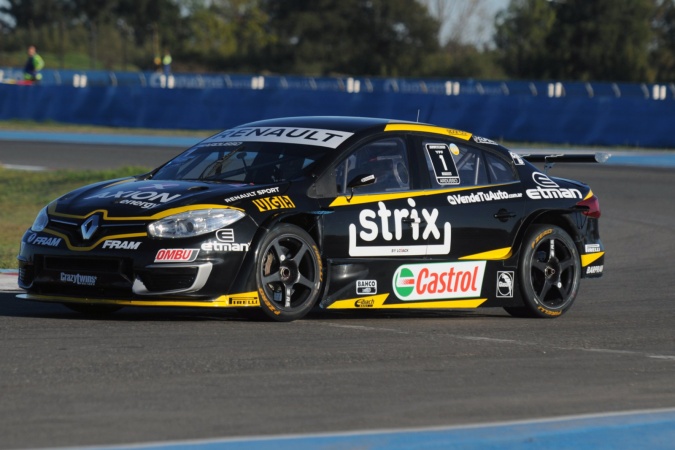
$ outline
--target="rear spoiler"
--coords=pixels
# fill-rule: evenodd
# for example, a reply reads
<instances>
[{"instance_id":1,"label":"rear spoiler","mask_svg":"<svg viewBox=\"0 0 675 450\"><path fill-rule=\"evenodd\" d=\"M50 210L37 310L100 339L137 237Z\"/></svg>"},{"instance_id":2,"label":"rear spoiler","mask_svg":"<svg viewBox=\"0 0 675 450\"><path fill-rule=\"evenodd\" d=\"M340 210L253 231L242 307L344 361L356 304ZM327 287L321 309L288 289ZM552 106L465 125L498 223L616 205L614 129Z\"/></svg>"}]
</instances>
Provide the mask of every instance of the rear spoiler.
<instances>
[{"instance_id":1,"label":"rear spoiler","mask_svg":"<svg viewBox=\"0 0 675 450\"><path fill-rule=\"evenodd\" d=\"M517 154L522 158L530 162L545 162L545 170L552 168L557 163L605 163L611 156L611 154L607 152L597 152L595 153L580 153L558 154Z\"/></svg>"}]
</instances>

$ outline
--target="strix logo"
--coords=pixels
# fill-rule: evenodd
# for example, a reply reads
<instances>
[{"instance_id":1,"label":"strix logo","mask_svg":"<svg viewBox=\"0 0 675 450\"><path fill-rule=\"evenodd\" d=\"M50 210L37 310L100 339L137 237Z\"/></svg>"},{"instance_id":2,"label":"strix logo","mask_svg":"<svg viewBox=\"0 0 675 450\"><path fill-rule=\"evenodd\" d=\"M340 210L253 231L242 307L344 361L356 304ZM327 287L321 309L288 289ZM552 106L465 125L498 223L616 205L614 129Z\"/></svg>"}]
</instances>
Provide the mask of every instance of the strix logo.
<instances>
[{"instance_id":1,"label":"strix logo","mask_svg":"<svg viewBox=\"0 0 675 450\"><path fill-rule=\"evenodd\" d=\"M503 298L513 298L514 278L514 271L497 271L497 289L496 296Z\"/></svg>"},{"instance_id":2,"label":"strix logo","mask_svg":"<svg viewBox=\"0 0 675 450\"><path fill-rule=\"evenodd\" d=\"M373 295L377 293L377 280L356 280L356 295Z\"/></svg>"},{"instance_id":3,"label":"strix logo","mask_svg":"<svg viewBox=\"0 0 675 450\"><path fill-rule=\"evenodd\" d=\"M92 215L82 224L80 228L81 234L84 240L90 239L97 230L99 226L100 219L99 215Z\"/></svg>"},{"instance_id":4,"label":"strix logo","mask_svg":"<svg viewBox=\"0 0 675 450\"><path fill-rule=\"evenodd\" d=\"M448 221L444 223L441 231L436 223L438 219L439 210L435 208L430 211L425 208L418 212L414 199L410 198L407 201L411 209L396 209L392 211L388 209L384 202L378 202L378 210L366 209L362 210L359 215L359 227L355 224L349 224L349 256L386 256L399 255L404 256L434 254L449 254L451 246L451 225ZM407 245L385 245L389 243L396 244L403 240L420 242L419 244ZM423 223L425 228L420 229Z\"/></svg>"},{"instance_id":5,"label":"strix logo","mask_svg":"<svg viewBox=\"0 0 675 450\"><path fill-rule=\"evenodd\" d=\"M484 275L485 261L470 262L415 264L400 266L396 271L393 278L393 289L398 298L405 301L420 300L467 298L480 296Z\"/></svg>"},{"instance_id":6,"label":"strix logo","mask_svg":"<svg viewBox=\"0 0 675 450\"><path fill-rule=\"evenodd\" d=\"M195 261L199 253L199 249L160 249L156 255L155 262L190 262Z\"/></svg>"}]
</instances>

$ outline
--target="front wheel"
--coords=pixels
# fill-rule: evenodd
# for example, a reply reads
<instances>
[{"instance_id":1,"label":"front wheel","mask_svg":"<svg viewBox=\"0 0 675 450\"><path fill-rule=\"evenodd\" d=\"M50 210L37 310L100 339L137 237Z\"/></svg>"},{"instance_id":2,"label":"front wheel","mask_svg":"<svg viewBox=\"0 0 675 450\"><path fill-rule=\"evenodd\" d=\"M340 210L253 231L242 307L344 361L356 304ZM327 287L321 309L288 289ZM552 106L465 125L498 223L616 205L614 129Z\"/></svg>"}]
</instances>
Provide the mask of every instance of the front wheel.
<instances>
[{"instance_id":1,"label":"front wheel","mask_svg":"<svg viewBox=\"0 0 675 450\"><path fill-rule=\"evenodd\" d=\"M281 224L270 231L262 240L256 259L256 282L263 312L272 320L286 322L300 319L310 311L320 295L323 279L323 267L318 248L310 235L299 227L289 224Z\"/></svg>"},{"instance_id":2,"label":"front wheel","mask_svg":"<svg viewBox=\"0 0 675 450\"><path fill-rule=\"evenodd\" d=\"M556 226L546 225L538 225L530 229L523 243L520 260L519 276L524 303L524 307L505 308L508 313L517 317L530 317L553 318L560 316L571 308L578 292L581 269L580 259L576 246L568 234L562 229Z\"/></svg>"}]
</instances>

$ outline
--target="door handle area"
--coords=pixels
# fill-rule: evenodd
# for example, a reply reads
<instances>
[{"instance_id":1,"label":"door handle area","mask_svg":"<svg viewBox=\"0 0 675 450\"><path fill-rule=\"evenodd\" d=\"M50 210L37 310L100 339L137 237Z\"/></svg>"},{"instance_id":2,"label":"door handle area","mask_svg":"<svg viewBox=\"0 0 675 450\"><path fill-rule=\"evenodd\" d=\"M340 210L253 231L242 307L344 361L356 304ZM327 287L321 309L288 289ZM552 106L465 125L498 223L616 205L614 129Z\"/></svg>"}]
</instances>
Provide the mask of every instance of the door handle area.
<instances>
[{"instance_id":1,"label":"door handle area","mask_svg":"<svg viewBox=\"0 0 675 450\"><path fill-rule=\"evenodd\" d=\"M493 217L503 222L505 222L512 218L516 218L516 213L514 213L505 209L500 209Z\"/></svg>"}]
</instances>

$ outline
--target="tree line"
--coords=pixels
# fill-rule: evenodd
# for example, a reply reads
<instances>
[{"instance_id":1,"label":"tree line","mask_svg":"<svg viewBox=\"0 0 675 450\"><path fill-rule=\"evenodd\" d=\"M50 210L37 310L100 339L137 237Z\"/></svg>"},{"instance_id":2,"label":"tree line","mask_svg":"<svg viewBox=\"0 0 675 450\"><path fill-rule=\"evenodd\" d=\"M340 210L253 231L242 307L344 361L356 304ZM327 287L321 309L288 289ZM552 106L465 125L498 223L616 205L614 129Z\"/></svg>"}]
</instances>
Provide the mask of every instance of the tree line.
<instances>
[{"instance_id":1,"label":"tree line","mask_svg":"<svg viewBox=\"0 0 675 450\"><path fill-rule=\"evenodd\" d=\"M152 70L156 58L170 51L174 71L333 75L511 79L542 79L649 82L675 82L675 0L513 0L493 18L479 15L488 0L96 0L6 0L0 4L0 66L23 66L26 46L35 44L50 68L125 70ZM492 31L488 39L478 43L467 38L478 21Z\"/></svg>"}]
</instances>

